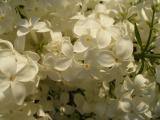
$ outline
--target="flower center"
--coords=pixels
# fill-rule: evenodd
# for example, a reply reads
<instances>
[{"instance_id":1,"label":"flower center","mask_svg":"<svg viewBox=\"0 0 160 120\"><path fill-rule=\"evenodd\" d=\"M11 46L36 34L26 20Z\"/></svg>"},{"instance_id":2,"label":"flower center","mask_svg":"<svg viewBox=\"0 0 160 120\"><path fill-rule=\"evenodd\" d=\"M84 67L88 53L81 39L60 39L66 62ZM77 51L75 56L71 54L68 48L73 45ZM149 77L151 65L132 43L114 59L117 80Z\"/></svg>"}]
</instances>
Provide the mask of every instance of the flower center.
<instances>
[{"instance_id":1,"label":"flower center","mask_svg":"<svg viewBox=\"0 0 160 120\"><path fill-rule=\"evenodd\" d=\"M10 81L14 81L16 77L15 75L11 75L10 77Z\"/></svg>"},{"instance_id":2,"label":"flower center","mask_svg":"<svg viewBox=\"0 0 160 120\"><path fill-rule=\"evenodd\" d=\"M92 40L88 37L87 36L86 41L90 42L88 41L90 41Z\"/></svg>"},{"instance_id":3,"label":"flower center","mask_svg":"<svg viewBox=\"0 0 160 120\"><path fill-rule=\"evenodd\" d=\"M84 69L89 70L90 69L90 65L88 64L84 64Z\"/></svg>"}]
</instances>

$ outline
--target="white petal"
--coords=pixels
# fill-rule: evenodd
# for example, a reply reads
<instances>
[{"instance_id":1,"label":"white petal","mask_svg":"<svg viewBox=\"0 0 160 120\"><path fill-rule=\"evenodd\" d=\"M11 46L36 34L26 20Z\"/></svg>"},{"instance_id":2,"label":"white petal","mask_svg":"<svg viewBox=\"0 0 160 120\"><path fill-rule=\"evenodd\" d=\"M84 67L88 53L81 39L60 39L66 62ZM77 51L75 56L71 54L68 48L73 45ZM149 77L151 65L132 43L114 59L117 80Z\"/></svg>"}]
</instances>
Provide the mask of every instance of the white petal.
<instances>
[{"instance_id":1,"label":"white petal","mask_svg":"<svg viewBox=\"0 0 160 120\"><path fill-rule=\"evenodd\" d=\"M124 89L128 91L133 89L133 84L131 80L130 79L126 79L125 81L124 79L123 85Z\"/></svg>"},{"instance_id":2,"label":"white petal","mask_svg":"<svg viewBox=\"0 0 160 120\"><path fill-rule=\"evenodd\" d=\"M66 70L67 71L62 72L62 77L63 75L64 80L69 81L76 80L78 76L82 70L82 66L79 64L75 62L73 62L72 66ZM74 75L73 73L74 70Z\"/></svg>"},{"instance_id":3,"label":"white petal","mask_svg":"<svg viewBox=\"0 0 160 120\"><path fill-rule=\"evenodd\" d=\"M105 5L101 4L97 4L95 7L95 11L98 13L103 13L107 11L105 10L107 10ZM107 1L108 1L109 0L107 0Z\"/></svg>"},{"instance_id":4,"label":"white petal","mask_svg":"<svg viewBox=\"0 0 160 120\"><path fill-rule=\"evenodd\" d=\"M32 60L28 60L28 62L16 75L16 76L15 80L18 81L25 82L34 81L38 72L38 65L34 62Z\"/></svg>"},{"instance_id":5,"label":"white petal","mask_svg":"<svg viewBox=\"0 0 160 120\"><path fill-rule=\"evenodd\" d=\"M105 30L106 29L102 29L100 30L99 30L97 34L97 38L95 39L97 39L97 43L99 48L104 48L108 46L111 42L111 33L110 32Z\"/></svg>"},{"instance_id":6,"label":"white petal","mask_svg":"<svg viewBox=\"0 0 160 120\"><path fill-rule=\"evenodd\" d=\"M3 49L1 50L6 49L13 49L13 47L12 43L6 40L4 40L0 39L0 49Z\"/></svg>"},{"instance_id":7,"label":"white petal","mask_svg":"<svg viewBox=\"0 0 160 120\"><path fill-rule=\"evenodd\" d=\"M10 87L10 81L8 79L4 79L2 80L0 75L0 92L4 92L6 90Z\"/></svg>"},{"instance_id":8,"label":"white petal","mask_svg":"<svg viewBox=\"0 0 160 120\"><path fill-rule=\"evenodd\" d=\"M97 47L97 43L96 39L93 38L89 35L84 35L86 36L81 36L79 39L83 45L84 46L88 49L91 48L96 48Z\"/></svg>"},{"instance_id":9,"label":"white petal","mask_svg":"<svg viewBox=\"0 0 160 120\"><path fill-rule=\"evenodd\" d=\"M136 86L141 88L146 86L147 83L149 83L148 79L144 78L143 75L139 74L135 77L134 82Z\"/></svg>"},{"instance_id":10,"label":"white petal","mask_svg":"<svg viewBox=\"0 0 160 120\"><path fill-rule=\"evenodd\" d=\"M39 22L40 18L35 17L31 17L33 18L29 19L29 23L34 26L36 24Z\"/></svg>"},{"instance_id":11,"label":"white petal","mask_svg":"<svg viewBox=\"0 0 160 120\"><path fill-rule=\"evenodd\" d=\"M14 53L11 51L6 51L8 50L4 51L0 51L0 71L5 74L8 75L15 74L16 72L16 59Z\"/></svg>"},{"instance_id":12,"label":"white petal","mask_svg":"<svg viewBox=\"0 0 160 120\"><path fill-rule=\"evenodd\" d=\"M133 50L133 45L132 41L128 40L126 40L122 39L122 40L117 41L116 45L115 52L118 58L122 59L123 60L127 60L132 56Z\"/></svg>"},{"instance_id":13,"label":"white petal","mask_svg":"<svg viewBox=\"0 0 160 120\"><path fill-rule=\"evenodd\" d=\"M17 36L23 36L29 33L29 29L22 27L20 28L19 28L17 32Z\"/></svg>"},{"instance_id":14,"label":"white petal","mask_svg":"<svg viewBox=\"0 0 160 120\"><path fill-rule=\"evenodd\" d=\"M37 23L33 26L34 31L35 30L37 30L37 32L48 32L49 30L47 27L46 23L44 22L39 22Z\"/></svg>"},{"instance_id":15,"label":"white petal","mask_svg":"<svg viewBox=\"0 0 160 120\"><path fill-rule=\"evenodd\" d=\"M146 112L144 113L147 117L151 119L152 117L153 119L153 115L151 111L149 109L148 111L144 111Z\"/></svg>"},{"instance_id":16,"label":"white petal","mask_svg":"<svg viewBox=\"0 0 160 120\"><path fill-rule=\"evenodd\" d=\"M15 99L17 104L20 105L23 103L26 96L26 91L25 87L22 83L14 81L14 82L11 83L11 89L13 96Z\"/></svg>"},{"instance_id":17,"label":"white petal","mask_svg":"<svg viewBox=\"0 0 160 120\"><path fill-rule=\"evenodd\" d=\"M89 34L94 38L96 38L97 31L101 28L100 27L99 25L95 20L91 19L88 19L84 20L80 20L75 24L74 29L74 33L79 36L81 36Z\"/></svg>"},{"instance_id":18,"label":"white petal","mask_svg":"<svg viewBox=\"0 0 160 120\"><path fill-rule=\"evenodd\" d=\"M43 28L42 28L36 31L39 32L49 32L51 30L49 28L45 27Z\"/></svg>"},{"instance_id":19,"label":"white petal","mask_svg":"<svg viewBox=\"0 0 160 120\"><path fill-rule=\"evenodd\" d=\"M61 41L63 39L62 34L61 32L56 32L50 31L51 39L55 41Z\"/></svg>"},{"instance_id":20,"label":"white petal","mask_svg":"<svg viewBox=\"0 0 160 120\"><path fill-rule=\"evenodd\" d=\"M97 57L97 60L99 64L105 67L111 67L115 65L116 63L114 56L108 51L103 51L99 53Z\"/></svg>"},{"instance_id":21,"label":"white petal","mask_svg":"<svg viewBox=\"0 0 160 120\"><path fill-rule=\"evenodd\" d=\"M72 63L72 59L64 58L59 58L61 59L57 59L55 63L55 69L59 71L64 71L70 67Z\"/></svg>"},{"instance_id":22,"label":"white petal","mask_svg":"<svg viewBox=\"0 0 160 120\"><path fill-rule=\"evenodd\" d=\"M136 107L136 110L140 113L144 113L146 111L148 111L146 110L150 107L144 102L142 101L139 103L138 104Z\"/></svg>"},{"instance_id":23,"label":"white petal","mask_svg":"<svg viewBox=\"0 0 160 120\"><path fill-rule=\"evenodd\" d=\"M85 16L83 15L79 12L74 16L69 19L77 20L81 20L80 19L82 20L85 19Z\"/></svg>"},{"instance_id":24,"label":"white petal","mask_svg":"<svg viewBox=\"0 0 160 120\"><path fill-rule=\"evenodd\" d=\"M87 31L84 24L85 24L86 21L85 20L81 20L77 22L74 26L74 32L76 35L81 36L87 34Z\"/></svg>"},{"instance_id":25,"label":"white petal","mask_svg":"<svg viewBox=\"0 0 160 120\"><path fill-rule=\"evenodd\" d=\"M0 103L3 103L6 97L5 96L2 91L1 93L0 91ZM6 102L6 101L5 100L5 102Z\"/></svg>"},{"instance_id":26,"label":"white petal","mask_svg":"<svg viewBox=\"0 0 160 120\"><path fill-rule=\"evenodd\" d=\"M46 67L50 67L48 68L53 67L54 67L56 57L50 54L46 54L48 55L45 55L43 62L45 63L43 63Z\"/></svg>"},{"instance_id":27,"label":"white petal","mask_svg":"<svg viewBox=\"0 0 160 120\"><path fill-rule=\"evenodd\" d=\"M25 54L33 60L38 62L40 60L40 56L36 53L31 51L25 51Z\"/></svg>"},{"instance_id":28,"label":"white petal","mask_svg":"<svg viewBox=\"0 0 160 120\"><path fill-rule=\"evenodd\" d=\"M27 28L31 26L30 25L28 21L29 20L23 19L21 19L18 24L19 26Z\"/></svg>"},{"instance_id":29,"label":"white petal","mask_svg":"<svg viewBox=\"0 0 160 120\"><path fill-rule=\"evenodd\" d=\"M106 15L102 14L100 16L100 22L103 27L108 28L112 26L114 22L114 19Z\"/></svg>"},{"instance_id":30,"label":"white petal","mask_svg":"<svg viewBox=\"0 0 160 120\"><path fill-rule=\"evenodd\" d=\"M149 21L149 16L148 18L149 14L147 11L147 9L146 11L143 7L140 12L141 12L142 17L145 21Z\"/></svg>"},{"instance_id":31,"label":"white petal","mask_svg":"<svg viewBox=\"0 0 160 120\"><path fill-rule=\"evenodd\" d=\"M61 50L62 48L62 53L67 57L72 57L73 55L73 47L71 43L69 42L71 41L66 40L62 42L62 46Z\"/></svg>"},{"instance_id":32,"label":"white petal","mask_svg":"<svg viewBox=\"0 0 160 120\"><path fill-rule=\"evenodd\" d=\"M77 41L76 41L73 48L74 48L74 52L81 53L87 50L89 48L85 46L84 46L82 42L79 40Z\"/></svg>"},{"instance_id":33,"label":"white petal","mask_svg":"<svg viewBox=\"0 0 160 120\"><path fill-rule=\"evenodd\" d=\"M27 59L23 56L20 54L16 52L15 56L16 55L17 62L17 66L16 73L20 71L27 63Z\"/></svg>"},{"instance_id":34,"label":"white petal","mask_svg":"<svg viewBox=\"0 0 160 120\"><path fill-rule=\"evenodd\" d=\"M128 101L119 101L119 103L118 108L119 108L124 112L130 112L131 108L131 103Z\"/></svg>"}]
</instances>

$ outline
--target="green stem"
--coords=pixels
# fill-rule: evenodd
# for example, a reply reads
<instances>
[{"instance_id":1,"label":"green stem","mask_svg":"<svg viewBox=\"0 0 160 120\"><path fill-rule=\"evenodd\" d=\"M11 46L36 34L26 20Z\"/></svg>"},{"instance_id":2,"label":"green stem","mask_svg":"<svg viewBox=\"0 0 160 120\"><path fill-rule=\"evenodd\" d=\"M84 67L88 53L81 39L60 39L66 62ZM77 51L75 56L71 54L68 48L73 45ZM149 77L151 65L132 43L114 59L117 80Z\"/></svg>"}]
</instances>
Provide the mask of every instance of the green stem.
<instances>
[{"instance_id":1,"label":"green stem","mask_svg":"<svg viewBox=\"0 0 160 120\"><path fill-rule=\"evenodd\" d=\"M134 57L138 59L151 58L156 58L160 59L160 54L153 54L147 53L143 54L139 53L138 54L134 54Z\"/></svg>"},{"instance_id":2,"label":"green stem","mask_svg":"<svg viewBox=\"0 0 160 120\"><path fill-rule=\"evenodd\" d=\"M144 60L143 58L141 62L142 62L140 69L139 68L138 74L141 74L143 72L144 66Z\"/></svg>"},{"instance_id":3,"label":"green stem","mask_svg":"<svg viewBox=\"0 0 160 120\"><path fill-rule=\"evenodd\" d=\"M142 52L138 54L134 54L134 57L140 59L141 59L142 64L141 65L140 70L139 68L138 74L142 73L145 65L145 58L160 58L160 55L156 54L153 54L147 53L147 50L151 42L153 31L154 22L155 14L155 10L153 7L152 11L153 9L152 20L151 21L149 34L147 42L143 50L143 46L142 48L140 43L141 51ZM137 27L135 23L135 28L137 32L138 33L138 28ZM138 34L137 35L136 37L140 40L140 35Z\"/></svg>"},{"instance_id":4,"label":"green stem","mask_svg":"<svg viewBox=\"0 0 160 120\"><path fill-rule=\"evenodd\" d=\"M147 58L160 58L160 54L145 54L144 56Z\"/></svg>"},{"instance_id":5,"label":"green stem","mask_svg":"<svg viewBox=\"0 0 160 120\"><path fill-rule=\"evenodd\" d=\"M154 22L155 14L155 9L153 8L152 21L151 22L149 35L146 45L143 51L141 52L143 53L147 50L150 44L153 31Z\"/></svg>"}]
</instances>

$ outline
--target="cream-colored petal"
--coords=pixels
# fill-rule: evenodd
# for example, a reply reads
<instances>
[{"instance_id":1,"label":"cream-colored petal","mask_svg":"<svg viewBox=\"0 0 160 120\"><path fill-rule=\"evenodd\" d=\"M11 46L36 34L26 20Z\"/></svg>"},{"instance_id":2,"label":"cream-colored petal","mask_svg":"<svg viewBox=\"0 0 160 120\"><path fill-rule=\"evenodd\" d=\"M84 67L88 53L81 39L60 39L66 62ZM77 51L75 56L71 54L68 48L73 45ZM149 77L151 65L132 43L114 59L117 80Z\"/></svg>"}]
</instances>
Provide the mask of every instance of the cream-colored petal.
<instances>
[{"instance_id":1,"label":"cream-colored petal","mask_svg":"<svg viewBox=\"0 0 160 120\"><path fill-rule=\"evenodd\" d=\"M97 60L99 64L105 67L111 67L115 65L116 63L116 61L114 57L111 53L112 52L106 51L102 51L98 53L100 54L97 55Z\"/></svg>"},{"instance_id":2,"label":"cream-colored petal","mask_svg":"<svg viewBox=\"0 0 160 120\"><path fill-rule=\"evenodd\" d=\"M49 30L49 28L48 28L46 23L44 22L40 22L36 23L33 27L33 30L36 30L38 32L48 32Z\"/></svg>"},{"instance_id":3,"label":"cream-colored petal","mask_svg":"<svg viewBox=\"0 0 160 120\"><path fill-rule=\"evenodd\" d=\"M22 68L21 69L21 70L16 73L16 77L15 80L18 81L25 82L34 81L37 75L38 71L38 64L37 66L36 62L32 61L33 60L28 59L28 63Z\"/></svg>"},{"instance_id":4,"label":"cream-colored petal","mask_svg":"<svg viewBox=\"0 0 160 120\"><path fill-rule=\"evenodd\" d=\"M111 33L108 31L104 29L100 29L98 32L96 37L98 46L100 49L103 48L107 47L107 45L108 47L111 42Z\"/></svg>"},{"instance_id":5,"label":"cream-colored petal","mask_svg":"<svg viewBox=\"0 0 160 120\"><path fill-rule=\"evenodd\" d=\"M22 27L20 28L19 28L17 32L17 36L24 36L29 33L29 29L27 28Z\"/></svg>"},{"instance_id":6,"label":"cream-colored petal","mask_svg":"<svg viewBox=\"0 0 160 120\"><path fill-rule=\"evenodd\" d=\"M89 48L87 46L83 45L83 43L79 40L78 39L75 43L73 49L74 47L74 52L79 53L81 53L87 50Z\"/></svg>"},{"instance_id":7,"label":"cream-colored petal","mask_svg":"<svg viewBox=\"0 0 160 120\"><path fill-rule=\"evenodd\" d=\"M139 74L135 77L134 82L135 86L141 88L145 87L149 82L150 81L143 76L144 75Z\"/></svg>"},{"instance_id":8,"label":"cream-colored petal","mask_svg":"<svg viewBox=\"0 0 160 120\"><path fill-rule=\"evenodd\" d=\"M20 71L27 63L27 59L23 56L17 52L16 51L15 57L16 55L17 62L17 66L16 73Z\"/></svg>"},{"instance_id":9,"label":"cream-colored petal","mask_svg":"<svg viewBox=\"0 0 160 120\"><path fill-rule=\"evenodd\" d=\"M96 38L97 31L100 29L100 25L97 23L99 22L97 22L93 19L86 19L84 20L79 20L75 25L73 30L74 32L77 36L81 36L89 34L94 38Z\"/></svg>"},{"instance_id":10,"label":"cream-colored petal","mask_svg":"<svg viewBox=\"0 0 160 120\"><path fill-rule=\"evenodd\" d=\"M4 40L0 39L0 50L3 49L1 50L8 49L13 49L13 47L12 43L6 40Z\"/></svg>"},{"instance_id":11,"label":"cream-colored petal","mask_svg":"<svg viewBox=\"0 0 160 120\"><path fill-rule=\"evenodd\" d=\"M1 80L1 75L0 77L0 92L4 92L5 91L10 87L10 83L9 79L5 79Z\"/></svg>"},{"instance_id":12,"label":"cream-colored petal","mask_svg":"<svg viewBox=\"0 0 160 120\"><path fill-rule=\"evenodd\" d=\"M66 40L62 42L62 49L61 47L62 52L65 56L70 58L71 57L73 56L73 47L70 41Z\"/></svg>"},{"instance_id":13,"label":"cream-colored petal","mask_svg":"<svg viewBox=\"0 0 160 120\"><path fill-rule=\"evenodd\" d=\"M112 26L113 26L114 20L114 19L106 15L102 14L100 16L100 22L103 27L108 28Z\"/></svg>"},{"instance_id":14,"label":"cream-colored petal","mask_svg":"<svg viewBox=\"0 0 160 120\"><path fill-rule=\"evenodd\" d=\"M0 71L5 74L9 76L10 75L12 75L16 73L16 66L17 68L16 63L16 59L14 53L11 51L6 50L4 51L0 51Z\"/></svg>"},{"instance_id":15,"label":"cream-colored petal","mask_svg":"<svg viewBox=\"0 0 160 120\"><path fill-rule=\"evenodd\" d=\"M37 62L40 60L40 55L39 57L38 53L30 51L25 51L25 55L26 55L32 59L33 60Z\"/></svg>"},{"instance_id":16,"label":"cream-colored petal","mask_svg":"<svg viewBox=\"0 0 160 120\"><path fill-rule=\"evenodd\" d=\"M132 41L123 39L118 41L117 40L115 51L117 57L123 60L127 60L132 56L133 50L133 45Z\"/></svg>"},{"instance_id":17,"label":"cream-colored petal","mask_svg":"<svg viewBox=\"0 0 160 120\"><path fill-rule=\"evenodd\" d=\"M72 63L72 59L64 58L59 58L61 59L57 59L55 62L55 67L54 68L59 71L64 71L70 67Z\"/></svg>"},{"instance_id":18,"label":"cream-colored petal","mask_svg":"<svg viewBox=\"0 0 160 120\"><path fill-rule=\"evenodd\" d=\"M126 101L128 100L124 101L119 101L118 108L122 110L122 111L127 113L130 112L131 108L132 110L131 106L132 108L130 101Z\"/></svg>"},{"instance_id":19,"label":"cream-colored petal","mask_svg":"<svg viewBox=\"0 0 160 120\"><path fill-rule=\"evenodd\" d=\"M15 100L18 105L22 105L26 96L26 92L27 92L25 87L23 83L15 81L14 80L11 84L11 88L12 94Z\"/></svg>"}]
</instances>

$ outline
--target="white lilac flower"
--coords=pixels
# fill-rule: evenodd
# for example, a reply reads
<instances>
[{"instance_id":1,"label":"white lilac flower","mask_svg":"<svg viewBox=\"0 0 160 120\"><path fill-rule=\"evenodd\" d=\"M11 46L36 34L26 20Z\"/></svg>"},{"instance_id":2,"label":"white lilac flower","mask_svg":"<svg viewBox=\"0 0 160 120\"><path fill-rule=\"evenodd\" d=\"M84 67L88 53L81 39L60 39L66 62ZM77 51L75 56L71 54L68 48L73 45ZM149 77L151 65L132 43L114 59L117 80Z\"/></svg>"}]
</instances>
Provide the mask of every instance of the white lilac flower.
<instances>
[{"instance_id":1,"label":"white lilac flower","mask_svg":"<svg viewBox=\"0 0 160 120\"><path fill-rule=\"evenodd\" d=\"M1 0L0 3L0 120L49 120L53 119L60 120L79 120L83 119L88 120L141 120L160 119L159 111L160 103L159 89L160 79L160 53L159 55L160 21L159 5L160 0L70 0Z\"/></svg>"},{"instance_id":2,"label":"white lilac flower","mask_svg":"<svg viewBox=\"0 0 160 120\"><path fill-rule=\"evenodd\" d=\"M98 31L96 36L97 42L99 48L104 48L108 46L110 45L108 44L110 44L113 37L114 37L113 35L116 31L117 30L113 28L114 19L106 15L102 15L104 14L101 15L100 14L98 19L101 26L101 27Z\"/></svg>"},{"instance_id":3,"label":"white lilac flower","mask_svg":"<svg viewBox=\"0 0 160 120\"><path fill-rule=\"evenodd\" d=\"M142 119L142 120L146 118L147 116L147 118L151 118L152 117L151 112L149 109L149 105L142 100L144 99L138 98L134 98L133 101L127 100L120 103L120 105L123 110L126 114L124 115L123 119L128 120L133 119L131 118L136 119Z\"/></svg>"},{"instance_id":4,"label":"white lilac flower","mask_svg":"<svg viewBox=\"0 0 160 120\"><path fill-rule=\"evenodd\" d=\"M70 41L68 40L64 40L62 44L61 52L62 52L64 56L62 57L57 58L55 61L55 69L59 70L60 71L64 71L70 67L73 62L72 59L74 58L73 54L74 56L73 51L73 47Z\"/></svg>"},{"instance_id":5,"label":"white lilac flower","mask_svg":"<svg viewBox=\"0 0 160 120\"><path fill-rule=\"evenodd\" d=\"M22 55L21 55L14 50L13 47L10 42L4 41L5 40L0 40L0 49L1 47L0 54L0 91L7 97L13 97L13 102L14 100L16 104L22 104L27 95L31 94L37 80L38 67L36 63L37 62L35 62L29 58ZM2 47L5 45L5 48ZM28 89L29 87L29 91ZM7 46L9 47L6 47ZM8 96L9 95L11 96Z\"/></svg>"},{"instance_id":6,"label":"white lilac flower","mask_svg":"<svg viewBox=\"0 0 160 120\"><path fill-rule=\"evenodd\" d=\"M52 38L51 42L48 43L48 45L46 45L46 49L52 54L54 55L52 55L53 57L53 61L55 61L50 64L54 63L53 64L54 68L59 71L64 71L69 68L72 64L74 60L73 45L71 43L70 39L66 37L63 37L61 33L59 32L55 33L57 32L51 32L51 36Z\"/></svg>"},{"instance_id":7,"label":"white lilac flower","mask_svg":"<svg viewBox=\"0 0 160 120\"><path fill-rule=\"evenodd\" d=\"M83 35L85 36L81 36L78 40L77 39L73 47L74 51L74 52L79 53L87 52L89 50L95 48L97 48L97 43L95 38L91 38L93 37L89 35Z\"/></svg>"},{"instance_id":8,"label":"white lilac flower","mask_svg":"<svg viewBox=\"0 0 160 120\"><path fill-rule=\"evenodd\" d=\"M61 32L56 32L50 31L51 40L45 47L47 50L48 51L57 56L58 56L61 51L62 43L64 40L64 39Z\"/></svg>"},{"instance_id":9,"label":"white lilac flower","mask_svg":"<svg viewBox=\"0 0 160 120\"><path fill-rule=\"evenodd\" d=\"M44 22L40 22L39 20L41 19L37 18L30 18L29 20L23 19L20 21L19 25L20 27L17 32L17 36L23 36L27 34L28 34L28 33L33 31L42 33L43 32L48 32L49 30L49 28L48 28L46 23Z\"/></svg>"},{"instance_id":10,"label":"white lilac flower","mask_svg":"<svg viewBox=\"0 0 160 120\"><path fill-rule=\"evenodd\" d=\"M110 67L120 64L118 63L122 63L124 61L132 61L133 45L132 41L123 39L119 39L121 40L116 41L115 45L113 49L113 51L103 50L101 50L97 56L98 62L101 65L105 67Z\"/></svg>"},{"instance_id":11,"label":"white lilac flower","mask_svg":"<svg viewBox=\"0 0 160 120\"><path fill-rule=\"evenodd\" d=\"M94 38L96 38L96 35L98 31L100 28L100 26L98 22L92 18L86 18L81 20L80 20L75 23L77 24L75 24L73 29L74 33L78 36L89 35Z\"/></svg>"}]
</instances>

